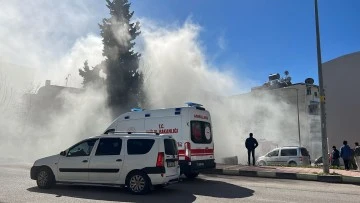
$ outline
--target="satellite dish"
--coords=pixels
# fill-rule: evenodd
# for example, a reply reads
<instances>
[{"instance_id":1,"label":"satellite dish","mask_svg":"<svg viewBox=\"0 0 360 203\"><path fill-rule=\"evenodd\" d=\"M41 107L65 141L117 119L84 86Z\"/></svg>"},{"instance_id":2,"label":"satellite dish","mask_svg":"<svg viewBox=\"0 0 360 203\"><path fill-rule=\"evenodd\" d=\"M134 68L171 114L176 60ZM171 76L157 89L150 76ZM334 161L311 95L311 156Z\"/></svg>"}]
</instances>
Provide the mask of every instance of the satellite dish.
<instances>
[{"instance_id":1,"label":"satellite dish","mask_svg":"<svg viewBox=\"0 0 360 203\"><path fill-rule=\"evenodd\" d=\"M306 84L314 84L314 79L312 78L307 78L305 81Z\"/></svg>"}]
</instances>

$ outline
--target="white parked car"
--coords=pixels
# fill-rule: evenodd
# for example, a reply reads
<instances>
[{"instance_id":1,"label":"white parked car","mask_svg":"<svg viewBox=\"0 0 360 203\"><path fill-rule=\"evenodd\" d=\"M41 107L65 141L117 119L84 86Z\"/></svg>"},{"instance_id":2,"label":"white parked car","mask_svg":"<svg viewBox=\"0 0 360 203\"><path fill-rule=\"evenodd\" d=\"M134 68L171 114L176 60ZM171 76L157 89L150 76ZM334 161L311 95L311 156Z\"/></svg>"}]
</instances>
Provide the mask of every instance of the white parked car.
<instances>
[{"instance_id":1,"label":"white parked car","mask_svg":"<svg viewBox=\"0 0 360 203\"><path fill-rule=\"evenodd\" d=\"M307 149L303 147L294 146L291 146L287 147L282 147L274 149L266 154L266 155L262 156L257 159L257 164L261 166L268 165L274 165L295 166L306 166L311 164L310 160L310 156L308 151Z\"/></svg>"},{"instance_id":2,"label":"white parked car","mask_svg":"<svg viewBox=\"0 0 360 203\"><path fill-rule=\"evenodd\" d=\"M39 188L49 188L56 183L69 183L110 185L127 187L129 191L135 194L144 194L148 192L155 186L164 186L178 181L180 174L180 167L178 163L178 150L176 142L170 135L161 135L153 133L112 133L93 137L83 140L57 155L36 160L30 171L31 179L36 180Z\"/></svg>"}]
</instances>

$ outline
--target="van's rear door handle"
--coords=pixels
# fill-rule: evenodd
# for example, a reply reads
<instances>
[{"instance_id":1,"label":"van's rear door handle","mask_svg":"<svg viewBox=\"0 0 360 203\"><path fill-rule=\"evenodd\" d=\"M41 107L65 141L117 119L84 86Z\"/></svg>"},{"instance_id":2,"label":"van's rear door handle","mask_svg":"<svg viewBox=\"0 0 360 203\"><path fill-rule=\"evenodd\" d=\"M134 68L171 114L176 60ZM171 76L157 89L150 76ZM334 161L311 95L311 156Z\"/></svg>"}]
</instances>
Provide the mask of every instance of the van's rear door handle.
<instances>
[{"instance_id":1,"label":"van's rear door handle","mask_svg":"<svg viewBox=\"0 0 360 203\"><path fill-rule=\"evenodd\" d=\"M116 162L121 162L123 160L121 159L117 159Z\"/></svg>"},{"instance_id":2,"label":"van's rear door handle","mask_svg":"<svg viewBox=\"0 0 360 203\"><path fill-rule=\"evenodd\" d=\"M81 162L85 163L89 161L88 160L84 160Z\"/></svg>"}]
</instances>

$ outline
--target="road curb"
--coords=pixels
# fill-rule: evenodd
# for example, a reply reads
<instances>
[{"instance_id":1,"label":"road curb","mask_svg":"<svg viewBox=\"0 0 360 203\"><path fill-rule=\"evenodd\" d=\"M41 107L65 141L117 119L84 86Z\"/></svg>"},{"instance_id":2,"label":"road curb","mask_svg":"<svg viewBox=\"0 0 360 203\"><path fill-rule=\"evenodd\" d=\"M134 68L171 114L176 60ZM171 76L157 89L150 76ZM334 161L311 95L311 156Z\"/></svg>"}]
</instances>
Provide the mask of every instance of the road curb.
<instances>
[{"instance_id":1,"label":"road curb","mask_svg":"<svg viewBox=\"0 0 360 203\"><path fill-rule=\"evenodd\" d=\"M202 171L203 174L211 174L222 175L237 176L260 177L266 178L285 179L301 180L314 181L332 183L339 183L356 184L360 184L360 177L354 177L338 175L321 175L315 174L293 173L280 172L262 171L257 171L243 170L229 169L226 168L222 169L214 169L210 170Z\"/></svg>"}]
</instances>

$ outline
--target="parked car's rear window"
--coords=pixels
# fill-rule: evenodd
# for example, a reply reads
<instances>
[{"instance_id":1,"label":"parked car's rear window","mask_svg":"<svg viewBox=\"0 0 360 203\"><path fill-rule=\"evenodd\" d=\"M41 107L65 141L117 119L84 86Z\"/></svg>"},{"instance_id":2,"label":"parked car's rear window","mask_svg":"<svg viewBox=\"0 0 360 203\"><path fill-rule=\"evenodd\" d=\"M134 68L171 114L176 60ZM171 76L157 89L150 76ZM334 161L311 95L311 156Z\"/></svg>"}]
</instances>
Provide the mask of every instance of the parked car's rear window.
<instances>
[{"instance_id":1,"label":"parked car's rear window","mask_svg":"<svg viewBox=\"0 0 360 203\"><path fill-rule=\"evenodd\" d=\"M154 139L129 139L127 142L127 151L129 155L139 155L148 153L151 149L155 141Z\"/></svg>"},{"instance_id":2,"label":"parked car's rear window","mask_svg":"<svg viewBox=\"0 0 360 203\"><path fill-rule=\"evenodd\" d=\"M176 144L175 140L171 139L164 139L165 153L165 154L170 155L177 155L178 153L177 145Z\"/></svg>"},{"instance_id":3,"label":"parked car's rear window","mask_svg":"<svg viewBox=\"0 0 360 203\"><path fill-rule=\"evenodd\" d=\"M281 149L281 156L297 156L297 149Z\"/></svg>"},{"instance_id":4,"label":"parked car's rear window","mask_svg":"<svg viewBox=\"0 0 360 203\"><path fill-rule=\"evenodd\" d=\"M301 152L302 156L309 156L309 154L306 148L301 148Z\"/></svg>"}]
</instances>

